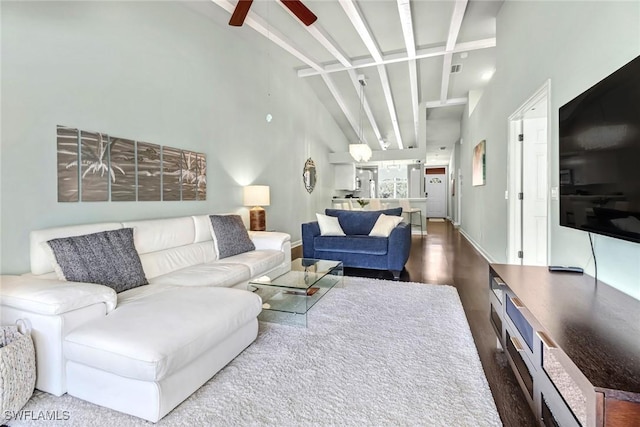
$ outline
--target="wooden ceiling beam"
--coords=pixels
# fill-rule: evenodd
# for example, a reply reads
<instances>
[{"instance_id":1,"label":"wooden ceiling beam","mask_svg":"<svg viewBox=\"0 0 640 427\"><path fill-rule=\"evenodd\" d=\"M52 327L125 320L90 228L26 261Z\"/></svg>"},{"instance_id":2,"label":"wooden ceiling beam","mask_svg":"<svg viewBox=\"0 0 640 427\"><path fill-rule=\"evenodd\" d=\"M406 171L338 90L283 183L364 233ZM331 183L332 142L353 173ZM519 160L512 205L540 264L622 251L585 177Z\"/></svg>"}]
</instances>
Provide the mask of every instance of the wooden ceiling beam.
<instances>
[{"instance_id":1,"label":"wooden ceiling beam","mask_svg":"<svg viewBox=\"0 0 640 427\"><path fill-rule=\"evenodd\" d=\"M413 117L415 143L414 146L418 146L419 114L419 86L417 74L416 51L412 19L410 0L397 0L398 8L407 54L409 60L407 63L408 67Z\"/></svg>"},{"instance_id":2,"label":"wooden ceiling beam","mask_svg":"<svg viewBox=\"0 0 640 427\"><path fill-rule=\"evenodd\" d=\"M394 63L406 62L412 59L405 53L398 53L383 56L382 61L378 62L370 58L357 60L352 61L352 67L346 67L338 63L326 65L319 71L310 67L302 68L297 71L298 77L306 77L329 73L344 71L350 68L365 68ZM465 52L488 48L492 48L496 46L496 38L488 38L479 40L461 43L456 45L452 53ZM443 56L447 53L444 45L417 50L415 58L416 60L440 56Z\"/></svg>"},{"instance_id":3,"label":"wooden ceiling beam","mask_svg":"<svg viewBox=\"0 0 640 427\"><path fill-rule=\"evenodd\" d=\"M351 68L351 62L346 55L336 44L329 35L317 21L310 25L303 25L303 28L326 49L337 59L342 66L349 68ZM280 0L275 3L279 5L294 18L298 19L294 13Z\"/></svg>"},{"instance_id":4,"label":"wooden ceiling beam","mask_svg":"<svg viewBox=\"0 0 640 427\"><path fill-rule=\"evenodd\" d=\"M383 59L381 54L374 40L368 27L357 6L353 0L338 0L341 6L373 58L377 62L382 63ZM377 65L377 68L390 117L395 136L396 142L398 149L403 149L404 147L398 124L397 114L391 91L389 79L384 65Z\"/></svg>"},{"instance_id":5,"label":"wooden ceiling beam","mask_svg":"<svg viewBox=\"0 0 640 427\"><path fill-rule=\"evenodd\" d=\"M461 27L465 11L468 4L468 0L456 0L449 28L448 36L445 48L446 53L444 57L442 78L440 99L443 103L446 99L447 101L453 53Z\"/></svg>"}]
</instances>

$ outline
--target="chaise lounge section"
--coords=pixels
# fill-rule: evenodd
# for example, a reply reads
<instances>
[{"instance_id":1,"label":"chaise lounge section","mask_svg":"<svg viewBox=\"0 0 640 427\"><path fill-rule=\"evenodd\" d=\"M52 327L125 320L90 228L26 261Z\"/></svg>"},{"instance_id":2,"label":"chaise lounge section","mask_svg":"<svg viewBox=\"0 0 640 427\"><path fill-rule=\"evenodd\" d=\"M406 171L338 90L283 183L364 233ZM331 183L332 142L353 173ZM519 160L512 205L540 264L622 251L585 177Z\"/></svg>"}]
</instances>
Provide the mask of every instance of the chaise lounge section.
<instances>
[{"instance_id":1,"label":"chaise lounge section","mask_svg":"<svg viewBox=\"0 0 640 427\"><path fill-rule=\"evenodd\" d=\"M265 275L280 275L290 268L291 255L290 236L284 233L249 232L254 249L221 259L209 215L177 218L82 225L35 231L31 233L31 273L20 276L3 276L0 293L1 320L5 325L22 318L30 321L36 352L37 374L36 388L57 395L67 392L73 396L154 422L160 419L196 390L256 339L258 327L257 317L263 307L260 297L246 290L248 280ZM54 239L120 229L132 229L135 246L148 284L117 293L112 287L91 283L70 282L58 280L46 241Z\"/></svg>"}]
</instances>

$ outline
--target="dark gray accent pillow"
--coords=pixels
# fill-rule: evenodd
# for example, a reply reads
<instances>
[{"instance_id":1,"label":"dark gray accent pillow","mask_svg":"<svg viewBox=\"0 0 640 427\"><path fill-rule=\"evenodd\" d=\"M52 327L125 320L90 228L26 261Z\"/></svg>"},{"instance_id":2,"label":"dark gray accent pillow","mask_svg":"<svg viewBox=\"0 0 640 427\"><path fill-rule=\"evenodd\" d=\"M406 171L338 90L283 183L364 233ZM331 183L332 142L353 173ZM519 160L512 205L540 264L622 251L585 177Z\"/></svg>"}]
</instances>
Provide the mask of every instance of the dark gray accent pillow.
<instances>
[{"instance_id":1,"label":"dark gray accent pillow","mask_svg":"<svg viewBox=\"0 0 640 427\"><path fill-rule=\"evenodd\" d=\"M148 284L141 263L139 256L135 248L132 228L121 229L64 238L52 239L47 242L51 248L58 264L66 280L71 281L95 283L108 286L118 292Z\"/></svg>"},{"instance_id":2,"label":"dark gray accent pillow","mask_svg":"<svg viewBox=\"0 0 640 427\"><path fill-rule=\"evenodd\" d=\"M217 243L219 258L220 259L255 250L255 246L251 240L240 216L238 215L210 215L214 238Z\"/></svg>"}]
</instances>

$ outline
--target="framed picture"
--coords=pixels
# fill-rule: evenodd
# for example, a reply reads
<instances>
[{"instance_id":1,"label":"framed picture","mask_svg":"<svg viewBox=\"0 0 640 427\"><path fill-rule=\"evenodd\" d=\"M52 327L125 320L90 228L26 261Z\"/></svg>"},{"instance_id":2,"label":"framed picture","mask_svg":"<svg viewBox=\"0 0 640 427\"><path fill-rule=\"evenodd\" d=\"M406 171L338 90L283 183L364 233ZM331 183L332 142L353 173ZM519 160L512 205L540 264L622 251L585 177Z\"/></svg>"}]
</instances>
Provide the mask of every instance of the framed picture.
<instances>
[{"instance_id":1,"label":"framed picture","mask_svg":"<svg viewBox=\"0 0 640 427\"><path fill-rule=\"evenodd\" d=\"M485 185L486 181L486 141L482 139L474 148L472 162L472 186L478 186Z\"/></svg>"}]
</instances>

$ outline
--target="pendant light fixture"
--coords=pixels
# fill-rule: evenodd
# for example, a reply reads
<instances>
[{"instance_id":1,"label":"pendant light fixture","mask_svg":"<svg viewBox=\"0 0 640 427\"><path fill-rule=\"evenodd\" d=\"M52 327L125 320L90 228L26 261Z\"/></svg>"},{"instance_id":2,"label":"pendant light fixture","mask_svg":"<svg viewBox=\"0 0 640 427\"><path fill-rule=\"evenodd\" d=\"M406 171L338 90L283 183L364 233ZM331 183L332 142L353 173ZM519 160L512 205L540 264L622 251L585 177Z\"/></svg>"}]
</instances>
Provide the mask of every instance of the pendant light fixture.
<instances>
[{"instance_id":1,"label":"pendant light fixture","mask_svg":"<svg viewBox=\"0 0 640 427\"><path fill-rule=\"evenodd\" d=\"M372 150L363 139L363 122L362 124L363 116L364 92L364 88L366 85L366 81L364 75L359 75L358 80L360 84L360 94L359 92L360 100L359 121L358 142L354 144L349 144L349 152L356 162L365 162L369 161L372 155Z\"/></svg>"}]
</instances>

